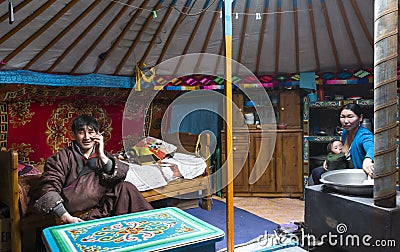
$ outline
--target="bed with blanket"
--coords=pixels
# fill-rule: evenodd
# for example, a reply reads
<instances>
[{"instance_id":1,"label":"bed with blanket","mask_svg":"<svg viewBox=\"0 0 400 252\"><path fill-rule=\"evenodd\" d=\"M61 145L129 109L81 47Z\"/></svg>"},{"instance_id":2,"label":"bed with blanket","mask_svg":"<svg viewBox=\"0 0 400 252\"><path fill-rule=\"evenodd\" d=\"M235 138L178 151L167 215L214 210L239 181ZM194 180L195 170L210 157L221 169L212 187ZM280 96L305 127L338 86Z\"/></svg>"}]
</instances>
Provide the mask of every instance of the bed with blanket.
<instances>
[{"instance_id":1,"label":"bed with blanket","mask_svg":"<svg viewBox=\"0 0 400 252\"><path fill-rule=\"evenodd\" d=\"M210 135L206 133L198 135L187 133L176 133L163 136L163 140L176 146L177 148L175 154L171 157L166 158L155 164L149 165L138 165L130 164L130 169L128 173L127 180L133 182L137 179L137 186L140 190L142 194L148 202L174 197L184 197L183 195L191 193L201 193L202 201L201 207L210 211L211 205L211 199L210 192L211 187L208 176L210 173L210 164L209 160L210 152ZM20 176L23 169L18 165L18 153L14 150L8 150L2 149L0 152L0 201L7 205L10 211L11 237L11 243L12 251L18 252L22 251L21 244L21 238L29 238L30 246L34 247L36 228L41 228L56 224L53 215L42 216L35 213L31 208L30 196L32 192L37 184L41 174L37 172L29 172L24 176ZM161 181L155 183L151 181L153 175L145 177L141 174L142 169L146 169L147 173L158 173L157 179ZM30 231L29 235L21 235L26 232ZM197 170L186 169L191 167Z\"/></svg>"},{"instance_id":2,"label":"bed with blanket","mask_svg":"<svg viewBox=\"0 0 400 252\"><path fill-rule=\"evenodd\" d=\"M172 144L177 148L173 156L164 158L158 162L152 164L142 165L134 164L130 163L130 167L126 179L136 185L148 202L172 197L185 198L185 194L197 192L201 192L202 196L201 207L210 211L211 205L211 198L210 194L211 188L211 184L209 180L210 170L210 137L209 133L203 133L198 135L184 132L171 134L163 135L162 140L167 143Z\"/></svg>"}]
</instances>

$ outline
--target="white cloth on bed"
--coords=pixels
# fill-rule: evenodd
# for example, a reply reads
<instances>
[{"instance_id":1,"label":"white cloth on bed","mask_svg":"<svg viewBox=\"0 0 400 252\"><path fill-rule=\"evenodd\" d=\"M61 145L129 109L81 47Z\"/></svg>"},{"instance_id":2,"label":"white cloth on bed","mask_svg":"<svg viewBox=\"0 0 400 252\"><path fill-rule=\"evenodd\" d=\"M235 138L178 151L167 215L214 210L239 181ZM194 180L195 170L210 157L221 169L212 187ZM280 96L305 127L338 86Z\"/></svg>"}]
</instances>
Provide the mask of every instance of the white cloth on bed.
<instances>
[{"instance_id":1,"label":"white cloth on bed","mask_svg":"<svg viewBox=\"0 0 400 252\"><path fill-rule=\"evenodd\" d=\"M133 184L137 187L139 191L144 191L161 187L166 185L169 181L174 179L171 170L168 166L156 164L146 165L141 165L129 163L129 169L126 176L125 181L131 182ZM188 179L192 179L203 174L207 166L206 162L202 158L191 155L180 153L175 153L173 158L167 158L163 159L162 163L167 164L175 164L178 168L183 178Z\"/></svg>"},{"instance_id":2,"label":"white cloth on bed","mask_svg":"<svg viewBox=\"0 0 400 252\"><path fill-rule=\"evenodd\" d=\"M139 191L145 191L151 189L158 188L167 185L167 181L164 179L163 175L160 170L156 164L148 165L144 165L142 166L137 164L133 164L129 163L129 169L126 176L125 181L130 182L136 186Z\"/></svg>"},{"instance_id":3,"label":"white cloth on bed","mask_svg":"<svg viewBox=\"0 0 400 252\"><path fill-rule=\"evenodd\" d=\"M199 176L203 174L207 166L207 165L203 158L181 153L175 153L173 157L169 158L165 158L162 162L172 163L177 165L180 172L183 178L188 179L192 179Z\"/></svg>"}]
</instances>

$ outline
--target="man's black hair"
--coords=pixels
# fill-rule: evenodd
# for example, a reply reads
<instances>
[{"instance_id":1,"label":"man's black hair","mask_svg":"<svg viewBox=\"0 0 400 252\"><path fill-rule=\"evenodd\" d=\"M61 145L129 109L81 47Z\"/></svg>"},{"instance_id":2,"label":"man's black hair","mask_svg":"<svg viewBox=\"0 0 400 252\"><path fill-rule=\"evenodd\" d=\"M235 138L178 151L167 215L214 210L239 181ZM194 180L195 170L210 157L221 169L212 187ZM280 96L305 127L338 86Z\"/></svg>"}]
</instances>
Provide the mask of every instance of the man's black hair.
<instances>
[{"instance_id":1,"label":"man's black hair","mask_svg":"<svg viewBox=\"0 0 400 252\"><path fill-rule=\"evenodd\" d=\"M92 127L97 133L99 130L99 125L97 121L93 116L87 115L80 115L75 118L72 124L72 131L76 134L78 130L82 130L85 126Z\"/></svg>"}]
</instances>

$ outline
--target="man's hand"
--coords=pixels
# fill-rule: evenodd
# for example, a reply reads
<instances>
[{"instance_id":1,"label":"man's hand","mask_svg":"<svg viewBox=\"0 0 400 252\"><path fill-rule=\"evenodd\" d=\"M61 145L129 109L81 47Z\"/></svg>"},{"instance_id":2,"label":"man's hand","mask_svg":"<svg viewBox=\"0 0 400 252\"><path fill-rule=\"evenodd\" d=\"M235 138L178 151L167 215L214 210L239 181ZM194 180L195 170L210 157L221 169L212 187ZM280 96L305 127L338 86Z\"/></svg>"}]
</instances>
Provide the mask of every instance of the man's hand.
<instances>
[{"instance_id":1,"label":"man's hand","mask_svg":"<svg viewBox=\"0 0 400 252\"><path fill-rule=\"evenodd\" d=\"M98 132L96 136L92 137L92 139L95 143L95 150L98 157L102 162L103 165L107 163L108 162L108 158L105 154L104 149L104 138L102 134L102 132Z\"/></svg>"},{"instance_id":2,"label":"man's hand","mask_svg":"<svg viewBox=\"0 0 400 252\"><path fill-rule=\"evenodd\" d=\"M80 218L72 216L67 212L63 214L60 218L60 220L64 223L71 223L81 222L85 221Z\"/></svg>"}]
</instances>

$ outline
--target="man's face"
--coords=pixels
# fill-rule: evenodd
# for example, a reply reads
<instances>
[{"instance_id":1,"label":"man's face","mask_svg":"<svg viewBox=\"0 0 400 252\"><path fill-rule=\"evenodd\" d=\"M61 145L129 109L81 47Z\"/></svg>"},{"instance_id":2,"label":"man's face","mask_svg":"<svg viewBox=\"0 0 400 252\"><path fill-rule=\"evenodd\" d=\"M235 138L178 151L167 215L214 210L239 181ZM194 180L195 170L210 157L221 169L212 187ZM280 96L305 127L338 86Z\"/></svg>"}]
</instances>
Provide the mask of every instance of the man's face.
<instances>
[{"instance_id":1,"label":"man's face","mask_svg":"<svg viewBox=\"0 0 400 252\"><path fill-rule=\"evenodd\" d=\"M75 138L77 144L80 148L83 154L91 150L94 145L95 142L91 139L97 134L96 131L91 127L85 126L81 129L77 130L77 132L74 132Z\"/></svg>"}]
</instances>

